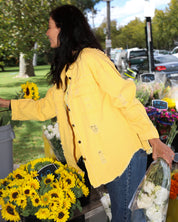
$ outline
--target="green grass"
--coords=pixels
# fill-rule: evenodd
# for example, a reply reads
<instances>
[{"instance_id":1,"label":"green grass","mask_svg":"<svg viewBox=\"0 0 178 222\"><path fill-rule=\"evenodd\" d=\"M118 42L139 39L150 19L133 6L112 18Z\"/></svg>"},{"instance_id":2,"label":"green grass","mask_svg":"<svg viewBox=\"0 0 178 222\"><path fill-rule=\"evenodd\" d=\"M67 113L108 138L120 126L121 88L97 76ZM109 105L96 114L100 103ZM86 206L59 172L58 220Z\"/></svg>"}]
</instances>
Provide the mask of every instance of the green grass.
<instances>
[{"instance_id":1,"label":"green grass","mask_svg":"<svg viewBox=\"0 0 178 222\"><path fill-rule=\"evenodd\" d=\"M44 122L36 121L23 121L21 125L14 127L15 137L13 141L13 159L14 163L19 164L26 163L31 160L38 158L44 157L44 146L42 136L42 127L44 124ZM48 72L51 66L36 66L35 69L35 77L25 78L16 78L20 69L17 67L6 68L4 72L0 72L0 97L7 99L13 99L20 90L21 88L21 84L26 83L26 81L33 82L37 84L39 92L40 98L44 97L49 87L45 76Z\"/></svg>"}]
</instances>

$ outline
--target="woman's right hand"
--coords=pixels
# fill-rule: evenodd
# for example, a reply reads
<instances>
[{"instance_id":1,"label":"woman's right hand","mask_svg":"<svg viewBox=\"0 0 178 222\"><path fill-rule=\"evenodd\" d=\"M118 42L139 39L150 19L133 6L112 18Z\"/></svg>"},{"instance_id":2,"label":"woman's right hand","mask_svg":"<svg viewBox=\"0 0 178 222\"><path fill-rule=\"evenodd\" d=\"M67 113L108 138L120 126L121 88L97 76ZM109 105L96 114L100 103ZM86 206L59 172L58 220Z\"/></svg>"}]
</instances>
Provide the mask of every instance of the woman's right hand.
<instances>
[{"instance_id":1,"label":"woman's right hand","mask_svg":"<svg viewBox=\"0 0 178 222\"><path fill-rule=\"evenodd\" d=\"M10 102L10 100L8 100L0 98L0 107L7 108L9 108Z\"/></svg>"}]
</instances>

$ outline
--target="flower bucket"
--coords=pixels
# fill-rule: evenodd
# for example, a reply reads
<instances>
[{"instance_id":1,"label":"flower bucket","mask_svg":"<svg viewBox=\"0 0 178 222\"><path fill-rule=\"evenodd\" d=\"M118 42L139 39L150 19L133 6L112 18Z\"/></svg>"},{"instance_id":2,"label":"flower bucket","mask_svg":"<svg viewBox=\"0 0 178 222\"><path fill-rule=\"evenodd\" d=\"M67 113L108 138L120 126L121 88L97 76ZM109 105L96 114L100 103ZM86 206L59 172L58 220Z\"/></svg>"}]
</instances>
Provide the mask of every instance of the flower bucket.
<instances>
[{"instance_id":1,"label":"flower bucket","mask_svg":"<svg viewBox=\"0 0 178 222\"><path fill-rule=\"evenodd\" d=\"M178 211L177 213L178 209L178 199L172 200L174 199L169 199L169 203L168 207L167 218L166 222L177 222L178 220Z\"/></svg>"},{"instance_id":2,"label":"flower bucket","mask_svg":"<svg viewBox=\"0 0 178 222\"><path fill-rule=\"evenodd\" d=\"M9 173L13 171L13 154L12 150L13 144L12 146L12 141L15 137L14 131L13 130L10 124L9 125L1 126L0 129L0 154L1 152L0 159L0 179L2 179L6 177Z\"/></svg>"}]
</instances>

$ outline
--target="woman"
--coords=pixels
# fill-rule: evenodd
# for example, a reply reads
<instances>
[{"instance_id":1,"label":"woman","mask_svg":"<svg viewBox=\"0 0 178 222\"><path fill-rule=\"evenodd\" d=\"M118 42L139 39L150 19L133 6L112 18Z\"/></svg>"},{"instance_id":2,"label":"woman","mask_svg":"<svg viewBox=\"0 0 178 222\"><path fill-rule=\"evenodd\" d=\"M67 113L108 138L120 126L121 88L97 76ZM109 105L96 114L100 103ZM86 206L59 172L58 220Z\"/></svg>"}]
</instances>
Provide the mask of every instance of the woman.
<instances>
[{"instance_id":1,"label":"woman","mask_svg":"<svg viewBox=\"0 0 178 222\"><path fill-rule=\"evenodd\" d=\"M82 155L92 187L97 187L102 184L106 184L111 198L112 218L113 222L118 222L130 221L130 212L128 209L128 205L136 189L145 173L147 154L153 149L153 159L160 157L164 158L171 167L174 154L171 149L160 141L158 133L147 116L144 108L135 97L136 88L133 81L122 79L114 65L107 56L103 53L84 16L77 8L71 5L65 5L55 9L50 13L49 28L46 34L50 41L51 47L55 49L55 55L48 78L53 85L48 91L45 98L37 101L29 100L8 100L0 99L0 103L2 107L7 107L11 104L12 114L12 119L17 120L27 120L31 119L43 121L57 116L64 154L68 164L73 167L77 168L77 162Z\"/></svg>"}]
</instances>

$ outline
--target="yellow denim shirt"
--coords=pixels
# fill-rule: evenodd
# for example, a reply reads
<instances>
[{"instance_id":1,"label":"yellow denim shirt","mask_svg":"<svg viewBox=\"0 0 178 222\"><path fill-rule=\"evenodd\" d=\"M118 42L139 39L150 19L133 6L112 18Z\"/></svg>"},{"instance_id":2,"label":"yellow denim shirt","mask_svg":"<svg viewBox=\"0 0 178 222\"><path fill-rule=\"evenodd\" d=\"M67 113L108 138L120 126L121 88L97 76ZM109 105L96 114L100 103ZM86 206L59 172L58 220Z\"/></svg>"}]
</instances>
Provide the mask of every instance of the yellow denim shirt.
<instances>
[{"instance_id":1,"label":"yellow denim shirt","mask_svg":"<svg viewBox=\"0 0 178 222\"><path fill-rule=\"evenodd\" d=\"M63 87L57 90L55 85L48 90L45 98L36 101L32 100L11 100L12 112L12 119L25 120L33 119L42 121L57 116L63 149L67 162L70 166L77 167L75 155L76 149L80 149L79 152L84 158L90 181L94 187L107 183L123 173L130 161L133 155L138 149L142 148L148 152L150 149L148 139L155 138L159 138L157 131L148 117L143 106L135 97L136 88L134 82L130 80L124 80L120 75L111 61L104 53L97 49L85 48L79 55L76 62L71 65L66 73L63 69L61 76L63 83ZM68 81L67 107L64 99L65 93L64 80L67 75Z\"/></svg>"}]
</instances>

